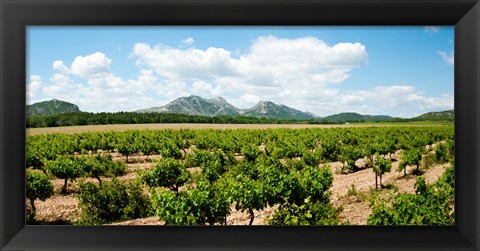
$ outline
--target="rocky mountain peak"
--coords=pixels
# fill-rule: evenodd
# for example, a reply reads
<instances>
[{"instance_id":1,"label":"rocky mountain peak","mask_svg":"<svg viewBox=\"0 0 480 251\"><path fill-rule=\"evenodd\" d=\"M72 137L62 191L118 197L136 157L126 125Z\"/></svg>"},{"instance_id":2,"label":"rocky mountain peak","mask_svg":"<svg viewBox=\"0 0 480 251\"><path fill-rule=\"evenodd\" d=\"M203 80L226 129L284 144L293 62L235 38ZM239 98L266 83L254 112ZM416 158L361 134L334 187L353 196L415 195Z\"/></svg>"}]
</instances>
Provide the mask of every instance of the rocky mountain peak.
<instances>
[{"instance_id":1,"label":"rocky mountain peak","mask_svg":"<svg viewBox=\"0 0 480 251\"><path fill-rule=\"evenodd\" d=\"M219 96L208 100L198 96L191 95L191 96L179 98L162 107L155 107L147 109L139 110L139 112L152 112L175 113L192 115L211 116L220 116L218 115L227 116L250 116L262 118L283 119L312 119L314 116L283 105L280 106L270 101L259 101L253 108L247 109L239 109L232 105L224 98Z\"/></svg>"}]
</instances>

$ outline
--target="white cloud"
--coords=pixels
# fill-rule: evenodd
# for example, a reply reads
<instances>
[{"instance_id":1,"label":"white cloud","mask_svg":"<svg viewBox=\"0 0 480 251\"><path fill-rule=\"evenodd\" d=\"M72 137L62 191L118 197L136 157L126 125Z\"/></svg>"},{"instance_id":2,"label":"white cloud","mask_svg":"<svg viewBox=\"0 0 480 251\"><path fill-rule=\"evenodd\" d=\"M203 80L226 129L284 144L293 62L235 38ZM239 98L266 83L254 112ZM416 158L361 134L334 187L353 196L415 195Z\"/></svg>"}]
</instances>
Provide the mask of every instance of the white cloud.
<instances>
[{"instance_id":1,"label":"white cloud","mask_svg":"<svg viewBox=\"0 0 480 251\"><path fill-rule=\"evenodd\" d=\"M155 93L162 89L162 85L157 83L156 78L152 75L152 71L145 70L141 70L138 79L124 80L112 74L102 77L98 77L90 79L85 83L77 83L67 76L58 73L53 75L51 80L52 84L44 88L44 92L45 96L64 100L77 104L81 110L86 111L98 112L103 111L130 111L157 105L152 97L148 96L151 92Z\"/></svg>"},{"instance_id":2,"label":"white cloud","mask_svg":"<svg viewBox=\"0 0 480 251\"><path fill-rule=\"evenodd\" d=\"M192 85L193 89L191 90L196 94L202 94L210 96L219 94L219 92L218 88L214 88L212 84L201 80L199 81L195 81Z\"/></svg>"},{"instance_id":3,"label":"white cloud","mask_svg":"<svg viewBox=\"0 0 480 251\"><path fill-rule=\"evenodd\" d=\"M76 95L77 88L75 88L79 85L77 85L67 76L61 73L56 73L51 77L50 81L54 84L50 85L46 85L43 90L43 92L45 96L59 99L66 99L70 96L72 95Z\"/></svg>"},{"instance_id":4,"label":"white cloud","mask_svg":"<svg viewBox=\"0 0 480 251\"><path fill-rule=\"evenodd\" d=\"M52 66L54 70L58 71L63 74L70 74L71 72L69 68L64 65L63 61L59 60L55 60L57 61L54 61Z\"/></svg>"},{"instance_id":5,"label":"white cloud","mask_svg":"<svg viewBox=\"0 0 480 251\"><path fill-rule=\"evenodd\" d=\"M365 65L368 61L365 47L359 43L340 43L333 46L326 45L323 41L310 37L295 39L282 39L272 36L260 37L253 42L249 52L238 59L232 57L232 53L222 48L211 47L205 50L191 48L183 50L169 47L160 44L151 49L150 45L143 43L136 43L133 49L133 54L138 57L138 64L152 67L158 74L171 79L214 80L228 77L241 79L253 85L279 85L281 81L294 76L316 75L317 79L326 83L333 82L338 82L348 78L347 72L356 67Z\"/></svg>"},{"instance_id":6,"label":"white cloud","mask_svg":"<svg viewBox=\"0 0 480 251\"><path fill-rule=\"evenodd\" d=\"M435 33L439 31L440 29L440 27L438 26L425 26L424 30L426 31L424 32L431 33Z\"/></svg>"},{"instance_id":7,"label":"white cloud","mask_svg":"<svg viewBox=\"0 0 480 251\"><path fill-rule=\"evenodd\" d=\"M76 57L71 66L71 71L72 73L84 78L95 78L104 76L110 72L111 59L104 54L100 52L96 52L86 56L80 56Z\"/></svg>"},{"instance_id":8,"label":"white cloud","mask_svg":"<svg viewBox=\"0 0 480 251\"><path fill-rule=\"evenodd\" d=\"M261 99L260 97L256 95L246 94L247 95L242 95L240 98L241 101L246 104L254 105L260 101Z\"/></svg>"},{"instance_id":9,"label":"white cloud","mask_svg":"<svg viewBox=\"0 0 480 251\"><path fill-rule=\"evenodd\" d=\"M419 107L425 111L438 110L442 110L453 109L454 99L454 97L448 94L444 94L439 97L425 97L422 101L421 99Z\"/></svg>"},{"instance_id":10,"label":"white cloud","mask_svg":"<svg viewBox=\"0 0 480 251\"><path fill-rule=\"evenodd\" d=\"M206 50L202 50L191 48L183 50L169 47L162 45L158 45L152 49L149 44L141 43L134 44L133 54L139 58L137 62L138 65L144 65L155 69L156 73L162 76L170 79L179 80L191 79L192 80L202 80L206 81L225 74L229 73L233 63L231 60L231 53L223 48L217 48L211 47Z\"/></svg>"},{"instance_id":11,"label":"white cloud","mask_svg":"<svg viewBox=\"0 0 480 251\"><path fill-rule=\"evenodd\" d=\"M49 84L44 85L42 96L48 99L55 98L65 100L79 105L81 110L97 112L100 111L129 111L149 107L159 104L151 97L160 94L164 94L168 91L165 85L161 83L155 75L153 70L140 69L137 79L130 79L126 80L117 76L110 71L111 59L101 52L97 52L92 54L84 56L79 56L75 58L70 69L60 60L53 61L53 69L59 72L52 75ZM82 77L86 79L79 82L74 81L69 74ZM30 86L37 86L38 76L32 76ZM170 88L174 90L179 90L174 88Z\"/></svg>"},{"instance_id":12,"label":"white cloud","mask_svg":"<svg viewBox=\"0 0 480 251\"><path fill-rule=\"evenodd\" d=\"M352 91L352 93L363 98L362 103L367 104L372 114L388 114L396 116L405 116L405 114L410 114L410 117L414 115L410 111L416 111L421 113L439 110L453 109L454 105L454 97L445 93L439 97L432 97L426 96L424 92L412 86L405 85L403 86L378 86L370 90Z\"/></svg>"},{"instance_id":13,"label":"white cloud","mask_svg":"<svg viewBox=\"0 0 480 251\"><path fill-rule=\"evenodd\" d=\"M27 99L33 98L34 97L42 90L43 86L43 82L41 77L37 75L31 75L30 77L30 81L31 82L27 83L26 89L27 95Z\"/></svg>"},{"instance_id":14,"label":"white cloud","mask_svg":"<svg viewBox=\"0 0 480 251\"><path fill-rule=\"evenodd\" d=\"M188 46L192 45L195 41L192 37L188 37L188 38L182 40L182 43Z\"/></svg>"},{"instance_id":15,"label":"white cloud","mask_svg":"<svg viewBox=\"0 0 480 251\"><path fill-rule=\"evenodd\" d=\"M164 91L160 94L168 98L168 101L172 101L177 98L191 95L191 93L187 91L186 92L187 86L184 81L167 80L165 83Z\"/></svg>"},{"instance_id":16,"label":"white cloud","mask_svg":"<svg viewBox=\"0 0 480 251\"><path fill-rule=\"evenodd\" d=\"M449 53L448 53L444 51L438 51L437 53L446 63L450 65L454 65L454 52L452 51Z\"/></svg>"},{"instance_id":17,"label":"white cloud","mask_svg":"<svg viewBox=\"0 0 480 251\"><path fill-rule=\"evenodd\" d=\"M338 84L350 77L349 73L352 69L366 65L369 61L365 46L359 43L340 43L329 46L323 41L313 37L306 37L294 39L286 39L273 36L261 36L253 41L248 51L240 56L232 56L236 54L221 48L211 47L204 50L191 48L185 49L172 48L161 44L154 46L144 43L138 43L134 45L132 55L138 58L137 65L152 68L158 74L169 81L180 82L193 82L192 91L199 93L213 92L216 94L241 96L256 93L262 93L261 98L285 101L286 106L296 100L318 97L329 84ZM232 100L239 104L245 104L245 100Z\"/></svg>"}]
</instances>

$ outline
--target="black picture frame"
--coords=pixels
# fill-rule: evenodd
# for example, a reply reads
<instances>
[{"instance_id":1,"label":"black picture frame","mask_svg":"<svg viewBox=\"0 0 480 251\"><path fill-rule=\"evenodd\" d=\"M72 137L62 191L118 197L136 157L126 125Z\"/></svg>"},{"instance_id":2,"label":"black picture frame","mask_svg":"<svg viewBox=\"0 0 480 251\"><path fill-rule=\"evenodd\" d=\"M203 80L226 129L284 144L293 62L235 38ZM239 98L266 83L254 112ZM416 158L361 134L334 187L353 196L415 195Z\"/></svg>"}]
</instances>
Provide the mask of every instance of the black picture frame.
<instances>
[{"instance_id":1,"label":"black picture frame","mask_svg":"<svg viewBox=\"0 0 480 251\"><path fill-rule=\"evenodd\" d=\"M157 1L133 0L0 0L1 35L0 78L0 250L244 250L479 250L480 244L480 174L479 170L480 150L480 3L476 0L322 0L261 0L161 0ZM162 226L25 226L25 199L24 195L25 159L26 27L30 25L299 25L455 25L455 123L456 207L455 226L433 227L379 227L359 226L311 227L235 226L185 227Z\"/></svg>"}]
</instances>

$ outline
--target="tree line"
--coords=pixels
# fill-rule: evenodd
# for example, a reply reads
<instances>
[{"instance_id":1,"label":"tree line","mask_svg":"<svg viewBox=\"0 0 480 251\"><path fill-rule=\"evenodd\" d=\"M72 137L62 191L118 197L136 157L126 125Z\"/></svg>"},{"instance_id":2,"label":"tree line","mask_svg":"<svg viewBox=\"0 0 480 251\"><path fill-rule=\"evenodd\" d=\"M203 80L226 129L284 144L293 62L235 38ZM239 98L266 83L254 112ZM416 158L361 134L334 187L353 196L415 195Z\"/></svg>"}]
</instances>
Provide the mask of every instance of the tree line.
<instances>
[{"instance_id":1,"label":"tree line","mask_svg":"<svg viewBox=\"0 0 480 251\"><path fill-rule=\"evenodd\" d=\"M215 116L211 117L205 116L179 114L161 113L148 113L126 112L115 112L111 113L105 112L98 113L80 112L67 113L54 115L40 116L27 116L26 121L26 128L50 127L69 126L94 125L123 124L138 124L161 123L193 123L216 124L281 124L304 123L315 123L315 120L283 120L245 116Z\"/></svg>"}]
</instances>

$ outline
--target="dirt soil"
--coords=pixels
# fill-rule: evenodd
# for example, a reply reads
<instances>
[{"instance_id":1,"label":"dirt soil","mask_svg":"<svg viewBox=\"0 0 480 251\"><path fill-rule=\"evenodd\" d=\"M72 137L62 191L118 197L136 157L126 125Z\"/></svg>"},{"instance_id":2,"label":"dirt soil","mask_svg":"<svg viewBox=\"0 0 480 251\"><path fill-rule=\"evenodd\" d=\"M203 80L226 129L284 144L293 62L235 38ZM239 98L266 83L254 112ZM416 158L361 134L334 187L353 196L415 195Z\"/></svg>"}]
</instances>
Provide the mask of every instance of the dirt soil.
<instances>
[{"instance_id":1,"label":"dirt soil","mask_svg":"<svg viewBox=\"0 0 480 251\"><path fill-rule=\"evenodd\" d=\"M110 224L111 225L164 225L164 222L162 221L157 217L147 217L149 218L144 218L131 220L127 221Z\"/></svg>"}]
</instances>

